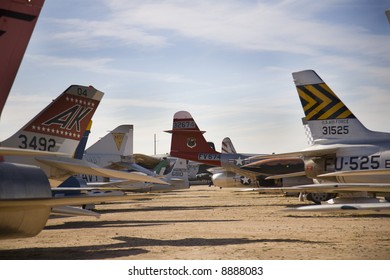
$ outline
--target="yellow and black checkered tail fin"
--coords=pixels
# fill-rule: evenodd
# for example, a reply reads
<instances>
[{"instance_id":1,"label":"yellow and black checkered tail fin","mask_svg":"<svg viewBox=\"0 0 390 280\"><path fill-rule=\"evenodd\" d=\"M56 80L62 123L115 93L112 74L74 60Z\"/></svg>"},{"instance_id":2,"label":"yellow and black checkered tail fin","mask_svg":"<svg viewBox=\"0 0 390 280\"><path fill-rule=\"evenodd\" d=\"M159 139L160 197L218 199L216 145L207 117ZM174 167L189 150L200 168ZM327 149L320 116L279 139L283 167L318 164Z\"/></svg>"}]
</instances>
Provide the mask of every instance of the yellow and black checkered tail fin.
<instances>
[{"instance_id":1,"label":"yellow and black checkered tail fin","mask_svg":"<svg viewBox=\"0 0 390 280\"><path fill-rule=\"evenodd\" d=\"M328 86L321 79L314 71L308 70L300 72L294 73L293 74L294 79L299 96L307 121L317 120L351 119L356 117L353 114Z\"/></svg>"},{"instance_id":2,"label":"yellow and black checkered tail fin","mask_svg":"<svg viewBox=\"0 0 390 280\"><path fill-rule=\"evenodd\" d=\"M306 70L292 73L305 116L305 121L309 127L314 141L319 139L324 140L367 138L369 131L360 122L355 116L327 85L313 70Z\"/></svg>"}]
</instances>

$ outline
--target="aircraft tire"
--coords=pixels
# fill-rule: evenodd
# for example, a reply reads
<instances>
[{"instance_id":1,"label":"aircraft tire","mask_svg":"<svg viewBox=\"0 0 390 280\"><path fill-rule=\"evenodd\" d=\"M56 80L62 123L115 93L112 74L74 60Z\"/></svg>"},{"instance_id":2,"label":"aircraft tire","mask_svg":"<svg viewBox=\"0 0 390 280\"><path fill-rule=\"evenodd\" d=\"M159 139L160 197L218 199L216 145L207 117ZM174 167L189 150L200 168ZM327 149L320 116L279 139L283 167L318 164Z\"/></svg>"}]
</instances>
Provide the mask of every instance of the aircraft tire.
<instances>
[{"instance_id":1,"label":"aircraft tire","mask_svg":"<svg viewBox=\"0 0 390 280\"><path fill-rule=\"evenodd\" d=\"M321 202L326 201L330 199L335 197L336 195L337 194L329 193L310 193L307 195L307 199L310 201L314 202L316 204L321 204Z\"/></svg>"}]
</instances>

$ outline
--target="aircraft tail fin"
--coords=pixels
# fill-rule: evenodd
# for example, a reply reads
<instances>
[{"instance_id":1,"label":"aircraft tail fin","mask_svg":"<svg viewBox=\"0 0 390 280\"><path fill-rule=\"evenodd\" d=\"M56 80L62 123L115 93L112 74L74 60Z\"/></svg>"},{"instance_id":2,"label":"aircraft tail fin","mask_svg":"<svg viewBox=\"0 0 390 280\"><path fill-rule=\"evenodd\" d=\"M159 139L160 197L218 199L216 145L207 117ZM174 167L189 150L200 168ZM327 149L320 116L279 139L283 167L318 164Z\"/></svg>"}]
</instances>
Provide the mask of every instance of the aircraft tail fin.
<instances>
[{"instance_id":1,"label":"aircraft tail fin","mask_svg":"<svg viewBox=\"0 0 390 280\"><path fill-rule=\"evenodd\" d=\"M73 156L78 145L104 94L91 86L72 85L53 101L34 118L15 134L0 144L4 147L7 147L34 150L38 150L52 152L59 152ZM19 163L19 160L14 161Z\"/></svg>"},{"instance_id":2,"label":"aircraft tail fin","mask_svg":"<svg viewBox=\"0 0 390 280\"><path fill-rule=\"evenodd\" d=\"M168 159L164 159L161 163L165 162L163 167L160 171L161 174L165 176L164 180L168 183L172 185L175 189L179 189L188 188L189 186L187 160L179 158L166 158Z\"/></svg>"},{"instance_id":3,"label":"aircraft tail fin","mask_svg":"<svg viewBox=\"0 0 390 280\"><path fill-rule=\"evenodd\" d=\"M366 139L371 132L363 126L359 120L355 116L347 107L318 75L314 70L306 70L304 71L296 72L292 74L305 115L305 121L308 125L314 141L325 141L330 142L334 140L341 140Z\"/></svg>"},{"instance_id":4,"label":"aircraft tail fin","mask_svg":"<svg viewBox=\"0 0 390 280\"><path fill-rule=\"evenodd\" d=\"M171 163L167 158L163 158L153 169L153 172L159 176L163 176L171 171L173 166L170 166L170 162Z\"/></svg>"},{"instance_id":5,"label":"aircraft tail fin","mask_svg":"<svg viewBox=\"0 0 390 280\"><path fill-rule=\"evenodd\" d=\"M23 0L2 0L0 3L0 81L0 116L23 58L26 49L45 0L37 0L33 1Z\"/></svg>"},{"instance_id":6,"label":"aircraft tail fin","mask_svg":"<svg viewBox=\"0 0 390 280\"><path fill-rule=\"evenodd\" d=\"M120 162L122 157L126 157L133 154L133 125L120 125L106 135L88 148L85 152L84 157L86 160L94 163L100 166L107 166L113 162Z\"/></svg>"},{"instance_id":7,"label":"aircraft tail fin","mask_svg":"<svg viewBox=\"0 0 390 280\"><path fill-rule=\"evenodd\" d=\"M203 134L206 131L201 131L198 127L195 121L192 117L190 113L185 111L180 111L175 114L173 120L173 126L172 130L165 131L172 134L171 141L171 149L170 154L175 157L179 157L191 160L198 160L198 154L203 153L218 154L215 150L211 148L209 144L204 137Z\"/></svg>"},{"instance_id":8,"label":"aircraft tail fin","mask_svg":"<svg viewBox=\"0 0 390 280\"><path fill-rule=\"evenodd\" d=\"M232 154L232 153L236 154L237 153L231 140L229 137L225 137L222 142L222 150L221 148L222 153L228 153Z\"/></svg>"}]
</instances>

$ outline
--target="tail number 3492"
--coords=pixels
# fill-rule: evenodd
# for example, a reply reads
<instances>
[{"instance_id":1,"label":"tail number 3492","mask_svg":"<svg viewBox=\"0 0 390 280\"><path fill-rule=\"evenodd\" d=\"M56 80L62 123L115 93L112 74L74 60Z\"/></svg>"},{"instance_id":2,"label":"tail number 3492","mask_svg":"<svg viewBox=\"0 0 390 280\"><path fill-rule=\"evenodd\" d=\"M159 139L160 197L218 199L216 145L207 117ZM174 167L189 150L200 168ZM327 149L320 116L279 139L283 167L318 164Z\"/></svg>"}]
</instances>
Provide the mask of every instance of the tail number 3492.
<instances>
[{"instance_id":1,"label":"tail number 3492","mask_svg":"<svg viewBox=\"0 0 390 280\"><path fill-rule=\"evenodd\" d=\"M33 137L29 139L26 135L22 134L18 136L21 141L19 147L19 148L24 149L29 149L45 151L52 151L56 145L56 141L55 140L51 138L47 139L44 137L39 137L33 136Z\"/></svg>"}]
</instances>

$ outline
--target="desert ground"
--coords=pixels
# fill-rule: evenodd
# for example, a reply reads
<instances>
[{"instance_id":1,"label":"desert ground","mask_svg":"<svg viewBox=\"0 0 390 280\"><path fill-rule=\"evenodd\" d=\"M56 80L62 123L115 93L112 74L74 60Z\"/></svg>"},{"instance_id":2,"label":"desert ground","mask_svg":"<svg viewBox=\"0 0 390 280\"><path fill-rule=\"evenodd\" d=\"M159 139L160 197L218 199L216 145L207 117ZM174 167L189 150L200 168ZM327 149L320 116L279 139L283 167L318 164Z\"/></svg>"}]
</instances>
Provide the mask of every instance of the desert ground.
<instances>
[{"instance_id":1,"label":"desert ground","mask_svg":"<svg viewBox=\"0 0 390 280\"><path fill-rule=\"evenodd\" d=\"M282 194L260 194L256 192L239 192L235 189L222 189L205 186L192 186L190 189L160 194L147 194L130 202L110 203L95 206L97 211L102 215L99 219L92 217L52 217L39 235L33 238L6 240L0 241L0 259L75 260L126 259L147 260L235 260L239 259L266 260L390 260L390 214L374 213L367 214L345 213L303 213L283 211L285 209L302 205L296 197L287 197Z\"/></svg>"}]
</instances>

